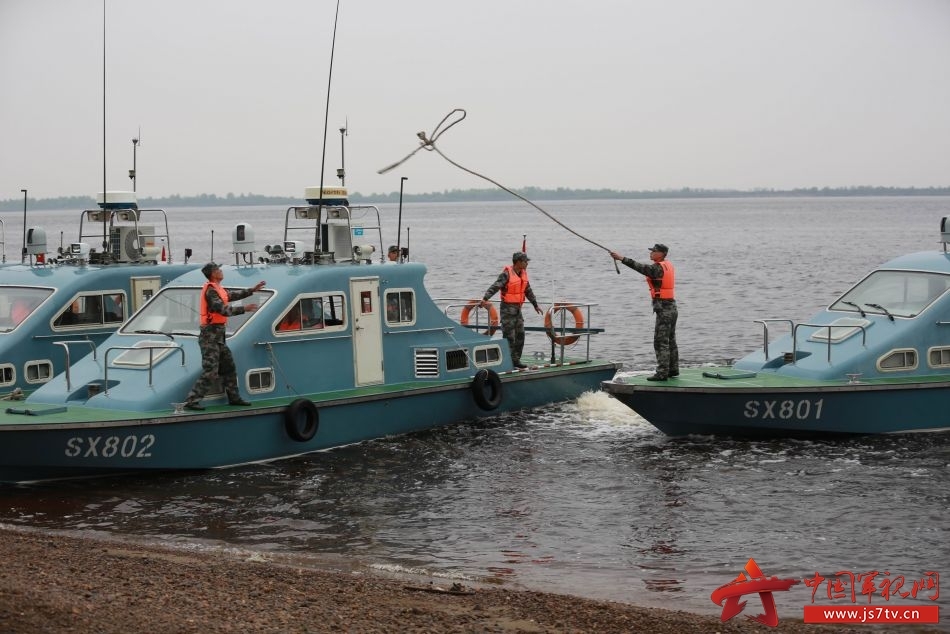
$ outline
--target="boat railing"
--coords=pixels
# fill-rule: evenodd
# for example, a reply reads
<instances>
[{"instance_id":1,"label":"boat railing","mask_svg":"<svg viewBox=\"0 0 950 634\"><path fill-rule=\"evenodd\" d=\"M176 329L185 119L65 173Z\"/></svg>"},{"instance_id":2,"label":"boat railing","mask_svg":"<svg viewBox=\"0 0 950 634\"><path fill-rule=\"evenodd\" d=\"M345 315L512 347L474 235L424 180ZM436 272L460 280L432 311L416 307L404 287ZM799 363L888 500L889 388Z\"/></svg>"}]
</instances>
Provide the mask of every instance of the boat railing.
<instances>
[{"instance_id":1,"label":"boat railing","mask_svg":"<svg viewBox=\"0 0 950 634\"><path fill-rule=\"evenodd\" d=\"M142 241L149 238L154 240L161 239L167 247L165 257L168 264L173 264L173 252L166 210L158 208L153 209L123 208L117 209L107 208L85 210L81 212L78 241L98 239L104 239L108 246L104 246L104 252L99 257L107 260L113 256L113 250L117 248L121 255L124 244L113 245L112 228L116 226L129 226L134 228L137 237L139 254L142 261L150 261L145 255ZM155 233L143 234L138 227L143 212L156 212L161 214L164 227L164 233ZM87 218L91 223L102 224L105 235L94 233L84 233L83 224ZM156 252L156 261L160 256ZM130 224L116 224L117 222ZM121 260L121 256L116 260Z\"/></svg>"},{"instance_id":2,"label":"boat railing","mask_svg":"<svg viewBox=\"0 0 950 634\"><path fill-rule=\"evenodd\" d=\"M765 359L769 361L769 323L783 323L788 324L790 331L794 329L794 321L790 319L761 319L754 322L763 324L763 350Z\"/></svg>"},{"instance_id":3,"label":"boat railing","mask_svg":"<svg viewBox=\"0 0 950 634\"><path fill-rule=\"evenodd\" d=\"M181 366L185 367L185 355L184 348L179 345L170 346L152 345L148 346L114 346L107 349L104 356L104 372L105 394L108 395L109 382L108 379L109 355L112 351L119 350L133 350L135 351L148 350L149 357L148 364L148 385L150 388L153 384L154 350L160 350L164 353L178 351L181 355Z\"/></svg>"},{"instance_id":4,"label":"boat railing","mask_svg":"<svg viewBox=\"0 0 950 634\"><path fill-rule=\"evenodd\" d=\"M54 345L59 345L64 348L65 360L65 376L67 391L71 390L70 368L71 366L71 356L69 346L72 344L81 344L91 346L93 357L93 361L97 359L96 345L91 339L82 339L80 340L54 341Z\"/></svg>"},{"instance_id":5,"label":"boat railing","mask_svg":"<svg viewBox=\"0 0 950 634\"><path fill-rule=\"evenodd\" d=\"M566 349L578 342L580 338L584 338L585 352L585 360L589 361L591 357L590 336L603 333L605 329L591 327L592 309L598 303L569 301L543 302L538 304L548 304L559 313L559 317L552 320L549 328L547 317L544 326L525 326L525 332L545 332L551 341L551 363L563 363ZM434 300L440 305L444 304L444 312L446 316L460 323L467 328L477 330L500 330L500 325L491 323L490 312L487 322L483 315L483 311L477 309L482 303L482 299L462 298L443 298ZM567 315L570 311L574 315L575 326L567 326ZM474 323L463 323L468 314L474 313ZM578 312L582 318L582 322L577 320Z\"/></svg>"},{"instance_id":6,"label":"boat railing","mask_svg":"<svg viewBox=\"0 0 950 634\"><path fill-rule=\"evenodd\" d=\"M382 228L380 210L374 205L307 205L305 206L291 206L285 211L284 244L292 240L291 236L306 232L310 235L310 246L317 252L314 257L314 262L326 262L325 258L320 257L320 253L331 253L326 249L337 245L322 244L316 249L325 224L327 230L325 238L331 240L330 224L341 225L345 224L349 238L349 251L347 260L356 258L352 248L357 246L353 241L354 227L363 232L376 231L382 262L386 256L383 250ZM375 213L375 225L353 224L354 212ZM291 226L291 219L304 220L312 220L316 222Z\"/></svg>"},{"instance_id":7,"label":"boat railing","mask_svg":"<svg viewBox=\"0 0 950 634\"><path fill-rule=\"evenodd\" d=\"M799 327L811 327L828 330L827 343L827 360L830 365L831 361L832 350L831 345L833 341L832 333L832 329L836 328L843 329L850 329L859 328L862 333L862 346L866 346L866 329L865 325L853 324L846 325L798 323L793 326L792 335L793 344L792 355L793 363L797 356L797 333Z\"/></svg>"}]
</instances>

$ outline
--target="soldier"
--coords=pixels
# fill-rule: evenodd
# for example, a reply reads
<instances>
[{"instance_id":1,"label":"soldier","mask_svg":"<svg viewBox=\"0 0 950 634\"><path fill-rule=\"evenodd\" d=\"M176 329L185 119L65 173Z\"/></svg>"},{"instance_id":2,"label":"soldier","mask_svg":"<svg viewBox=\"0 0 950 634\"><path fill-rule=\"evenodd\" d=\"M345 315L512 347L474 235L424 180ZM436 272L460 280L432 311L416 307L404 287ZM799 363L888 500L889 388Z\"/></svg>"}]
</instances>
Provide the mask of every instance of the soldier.
<instances>
[{"instance_id":1,"label":"soldier","mask_svg":"<svg viewBox=\"0 0 950 634\"><path fill-rule=\"evenodd\" d=\"M639 263L616 252L610 252L611 257L645 276L652 301L653 310L656 315L654 338L654 346L657 362L656 373L647 379L653 381L663 381L679 375L679 366L678 349L675 338L675 329L678 316L678 311L674 296L674 288L675 274L673 265L665 259L669 250L666 245L658 243L649 249L652 264Z\"/></svg>"},{"instance_id":2,"label":"soldier","mask_svg":"<svg viewBox=\"0 0 950 634\"><path fill-rule=\"evenodd\" d=\"M538 314L542 314L530 285L526 269L530 260L524 252L515 252L512 257L512 265L505 267L495 282L486 292L481 305L486 308L490 306L489 299L501 289L501 303L500 318L503 334L509 343L513 365L517 368L522 369L528 367L521 360L525 335L522 305L526 298L531 303Z\"/></svg>"},{"instance_id":3,"label":"soldier","mask_svg":"<svg viewBox=\"0 0 950 634\"><path fill-rule=\"evenodd\" d=\"M205 409L200 402L216 378L220 377L230 405L248 406L252 404L242 398L237 385L236 368L232 355L226 344L225 329L228 316L237 315L257 311L258 304L248 304L242 307L232 306L230 302L246 298L265 286L265 282L261 281L252 288L230 292L220 285L224 275L218 264L210 262L201 269L208 281L202 288L200 299L200 324L199 345L202 357L202 373L189 394L184 405L185 409L200 411Z\"/></svg>"},{"instance_id":4,"label":"soldier","mask_svg":"<svg viewBox=\"0 0 950 634\"><path fill-rule=\"evenodd\" d=\"M383 264L398 264L400 261L400 252L399 248L395 245L391 245L388 249L387 254L387 261Z\"/></svg>"}]
</instances>

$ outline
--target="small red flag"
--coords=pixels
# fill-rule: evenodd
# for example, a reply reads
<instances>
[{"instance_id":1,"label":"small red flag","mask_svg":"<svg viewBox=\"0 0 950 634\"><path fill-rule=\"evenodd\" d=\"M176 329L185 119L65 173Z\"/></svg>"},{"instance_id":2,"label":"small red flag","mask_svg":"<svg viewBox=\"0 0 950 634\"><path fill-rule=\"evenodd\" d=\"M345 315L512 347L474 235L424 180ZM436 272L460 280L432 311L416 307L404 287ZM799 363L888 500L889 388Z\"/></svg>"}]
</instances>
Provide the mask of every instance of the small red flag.
<instances>
[{"instance_id":1,"label":"small red flag","mask_svg":"<svg viewBox=\"0 0 950 634\"><path fill-rule=\"evenodd\" d=\"M526 234L523 234L523 240L521 250L522 252L526 253Z\"/></svg>"},{"instance_id":2,"label":"small red flag","mask_svg":"<svg viewBox=\"0 0 950 634\"><path fill-rule=\"evenodd\" d=\"M167 261L166 254L166 250L164 245L162 246L161 257L161 261L163 262Z\"/></svg>"}]
</instances>

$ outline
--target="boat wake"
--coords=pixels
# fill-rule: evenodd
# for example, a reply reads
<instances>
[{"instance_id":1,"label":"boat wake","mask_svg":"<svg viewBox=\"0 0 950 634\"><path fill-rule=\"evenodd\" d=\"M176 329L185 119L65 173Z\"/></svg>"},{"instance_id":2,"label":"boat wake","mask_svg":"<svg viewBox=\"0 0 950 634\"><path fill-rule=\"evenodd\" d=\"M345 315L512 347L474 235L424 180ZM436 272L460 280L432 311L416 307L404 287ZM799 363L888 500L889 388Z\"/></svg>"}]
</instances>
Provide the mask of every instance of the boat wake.
<instances>
[{"instance_id":1,"label":"boat wake","mask_svg":"<svg viewBox=\"0 0 950 634\"><path fill-rule=\"evenodd\" d=\"M574 420L580 423L579 428L584 435L591 436L614 436L618 434L634 434L638 436L644 433L652 434L656 431L647 421L620 402L603 391L589 391L580 395L577 400L565 409L574 409Z\"/></svg>"}]
</instances>

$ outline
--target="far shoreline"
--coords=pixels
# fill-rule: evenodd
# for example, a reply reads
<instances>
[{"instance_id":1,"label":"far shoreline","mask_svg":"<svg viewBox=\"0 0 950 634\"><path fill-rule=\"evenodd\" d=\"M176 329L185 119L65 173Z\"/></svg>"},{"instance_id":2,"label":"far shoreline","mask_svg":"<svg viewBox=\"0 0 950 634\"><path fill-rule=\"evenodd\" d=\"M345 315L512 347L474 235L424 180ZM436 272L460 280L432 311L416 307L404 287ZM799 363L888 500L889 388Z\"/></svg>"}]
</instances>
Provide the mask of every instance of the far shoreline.
<instances>
[{"instance_id":1,"label":"far shoreline","mask_svg":"<svg viewBox=\"0 0 950 634\"><path fill-rule=\"evenodd\" d=\"M683 187L678 189L654 190L576 189L562 188L550 189L528 187L512 190L528 199L538 201L652 200L687 199L776 198L844 198L867 197L950 197L950 186L914 187L868 186L848 187L817 187L786 189L760 188L749 190ZM419 203L469 203L510 201L518 199L509 193L497 188L461 190L457 189L413 194L396 192L364 194L356 191L351 192L348 198L351 204L374 204L399 203L400 197L404 204ZM163 196L144 196L138 199L140 207L175 207L293 205L301 205L300 195L277 196L248 193L219 195L203 193L199 194L178 194ZM24 207L47 211L96 208L95 196L78 195L42 198L30 198L27 193L26 201L22 198L0 199L0 211L23 211Z\"/></svg>"}]
</instances>

